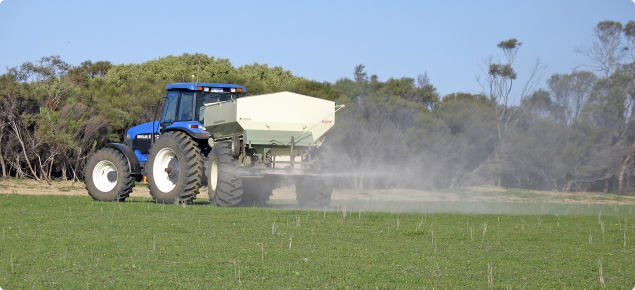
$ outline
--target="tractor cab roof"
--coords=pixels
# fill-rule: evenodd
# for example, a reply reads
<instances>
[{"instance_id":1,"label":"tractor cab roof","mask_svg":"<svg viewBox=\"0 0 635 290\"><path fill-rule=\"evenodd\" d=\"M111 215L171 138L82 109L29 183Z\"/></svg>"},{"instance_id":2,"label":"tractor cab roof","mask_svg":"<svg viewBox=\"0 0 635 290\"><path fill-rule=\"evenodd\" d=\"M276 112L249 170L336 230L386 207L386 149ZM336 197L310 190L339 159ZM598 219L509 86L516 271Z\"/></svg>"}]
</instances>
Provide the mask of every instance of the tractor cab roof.
<instances>
[{"instance_id":1,"label":"tractor cab roof","mask_svg":"<svg viewBox=\"0 0 635 290\"><path fill-rule=\"evenodd\" d=\"M172 84L168 84L166 87L167 90L190 90L194 91L201 90L205 90L202 88L213 88L242 89L242 92L246 92L246 88L243 86L233 84L211 83L174 83Z\"/></svg>"}]
</instances>

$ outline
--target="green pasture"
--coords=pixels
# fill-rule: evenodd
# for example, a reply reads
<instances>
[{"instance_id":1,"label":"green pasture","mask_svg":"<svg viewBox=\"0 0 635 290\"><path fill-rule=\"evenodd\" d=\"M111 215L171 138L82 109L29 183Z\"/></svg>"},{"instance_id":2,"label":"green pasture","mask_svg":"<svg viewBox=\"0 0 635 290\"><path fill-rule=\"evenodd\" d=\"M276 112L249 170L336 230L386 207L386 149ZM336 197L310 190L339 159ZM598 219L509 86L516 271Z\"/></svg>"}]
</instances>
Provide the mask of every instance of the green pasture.
<instances>
[{"instance_id":1,"label":"green pasture","mask_svg":"<svg viewBox=\"0 0 635 290\"><path fill-rule=\"evenodd\" d=\"M329 210L297 210L283 202L264 208L214 208L201 201L188 205L161 205L144 198L133 198L123 203L104 203L80 196L36 196L0 194L0 289L146 288L151 289L175 288L192 289L258 288L363 289L388 288L457 289L591 289L595 288L628 289L635 287L635 205L578 205L574 207L536 203L496 204L492 208L510 208L494 214L471 213L441 213L429 210L435 206L412 202L388 204L388 211L372 212L373 203L332 202ZM532 213L515 214L512 207L528 207ZM437 203L445 208L452 212L451 204Z\"/></svg>"}]
</instances>

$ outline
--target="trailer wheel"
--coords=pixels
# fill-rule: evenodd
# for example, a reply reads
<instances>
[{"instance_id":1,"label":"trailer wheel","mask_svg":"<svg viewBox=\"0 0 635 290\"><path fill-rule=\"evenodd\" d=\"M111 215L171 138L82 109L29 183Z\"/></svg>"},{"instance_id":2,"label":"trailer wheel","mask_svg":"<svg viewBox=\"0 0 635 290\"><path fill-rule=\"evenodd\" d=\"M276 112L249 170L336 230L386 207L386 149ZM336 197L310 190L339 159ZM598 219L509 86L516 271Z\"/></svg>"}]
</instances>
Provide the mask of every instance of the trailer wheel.
<instances>
[{"instance_id":1,"label":"trailer wheel","mask_svg":"<svg viewBox=\"0 0 635 290\"><path fill-rule=\"evenodd\" d=\"M210 153L209 158L208 192L210 200L210 204L225 207L236 206L240 204L243 198L243 181L239 176L237 171L238 167L237 163L239 159L232 157L231 142L223 141L225 142L217 142Z\"/></svg>"},{"instance_id":2,"label":"trailer wheel","mask_svg":"<svg viewBox=\"0 0 635 290\"><path fill-rule=\"evenodd\" d=\"M111 148L106 148L98 151L90 157L86 167L85 177L86 187L90 196L97 201L123 201L128 197L134 186L134 179L131 175L130 166L125 156L118 150Z\"/></svg>"},{"instance_id":3,"label":"trailer wheel","mask_svg":"<svg viewBox=\"0 0 635 290\"><path fill-rule=\"evenodd\" d=\"M152 147L148 160L148 185L151 194L155 200L160 203L184 203L193 200L198 193L202 182L203 164L201 150L197 142L185 133L177 131L173 131L162 134Z\"/></svg>"},{"instance_id":4,"label":"trailer wheel","mask_svg":"<svg viewBox=\"0 0 635 290\"><path fill-rule=\"evenodd\" d=\"M275 187L275 181L267 178L248 178L243 180L243 184L244 190L243 197L241 201L240 206L259 206L266 205L266 202L270 200L270 198L273 194L273 190Z\"/></svg>"},{"instance_id":5,"label":"trailer wheel","mask_svg":"<svg viewBox=\"0 0 635 290\"><path fill-rule=\"evenodd\" d=\"M330 202L333 188L332 178L326 177L324 178L304 178L296 180L296 190L298 205L305 208L322 208L328 206Z\"/></svg>"}]
</instances>

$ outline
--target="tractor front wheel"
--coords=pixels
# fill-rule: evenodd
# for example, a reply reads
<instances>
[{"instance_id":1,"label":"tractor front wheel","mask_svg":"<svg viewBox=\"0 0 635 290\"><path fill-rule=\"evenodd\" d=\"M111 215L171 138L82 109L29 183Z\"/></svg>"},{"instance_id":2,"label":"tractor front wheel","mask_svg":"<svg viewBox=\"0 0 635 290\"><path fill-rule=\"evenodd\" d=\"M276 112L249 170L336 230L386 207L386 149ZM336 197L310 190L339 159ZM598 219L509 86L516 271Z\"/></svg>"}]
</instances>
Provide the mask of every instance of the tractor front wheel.
<instances>
[{"instance_id":1,"label":"tractor front wheel","mask_svg":"<svg viewBox=\"0 0 635 290\"><path fill-rule=\"evenodd\" d=\"M131 175L130 167L127 158L119 151L112 148L106 148L98 151L90 157L86 167L85 177L86 187L90 196L97 201L123 201L128 197L134 186L134 179Z\"/></svg>"}]
</instances>

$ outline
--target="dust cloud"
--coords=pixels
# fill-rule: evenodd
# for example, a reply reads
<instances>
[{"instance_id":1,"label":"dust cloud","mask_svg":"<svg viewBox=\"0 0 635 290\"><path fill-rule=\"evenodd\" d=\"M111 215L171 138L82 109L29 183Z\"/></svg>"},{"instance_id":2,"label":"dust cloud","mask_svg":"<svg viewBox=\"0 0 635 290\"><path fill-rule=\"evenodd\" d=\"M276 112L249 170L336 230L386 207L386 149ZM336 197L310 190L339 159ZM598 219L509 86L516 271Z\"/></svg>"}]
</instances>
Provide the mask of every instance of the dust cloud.
<instances>
[{"instance_id":1,"label":"dust cloud","mask_svg":"<svg viewBox=\"0 0 635 290\"><path fill-rule=\"evenodd\" d=\"M601 193L550 192L515 189L507 189L489 186L479 186L458 189L429 191L412 189L398 189L400 188L360 190L341 188L334 189L329 207L315 210L346 211L353 213L360 211L395 212L444 213L483 214L596 214L601 211L608 214L632 214L635 209L635 197ZM292 184L274 190L273 195L266 207L283 208L298 208L295 199L295 188Z\"/></svg>"}]
</instances>

